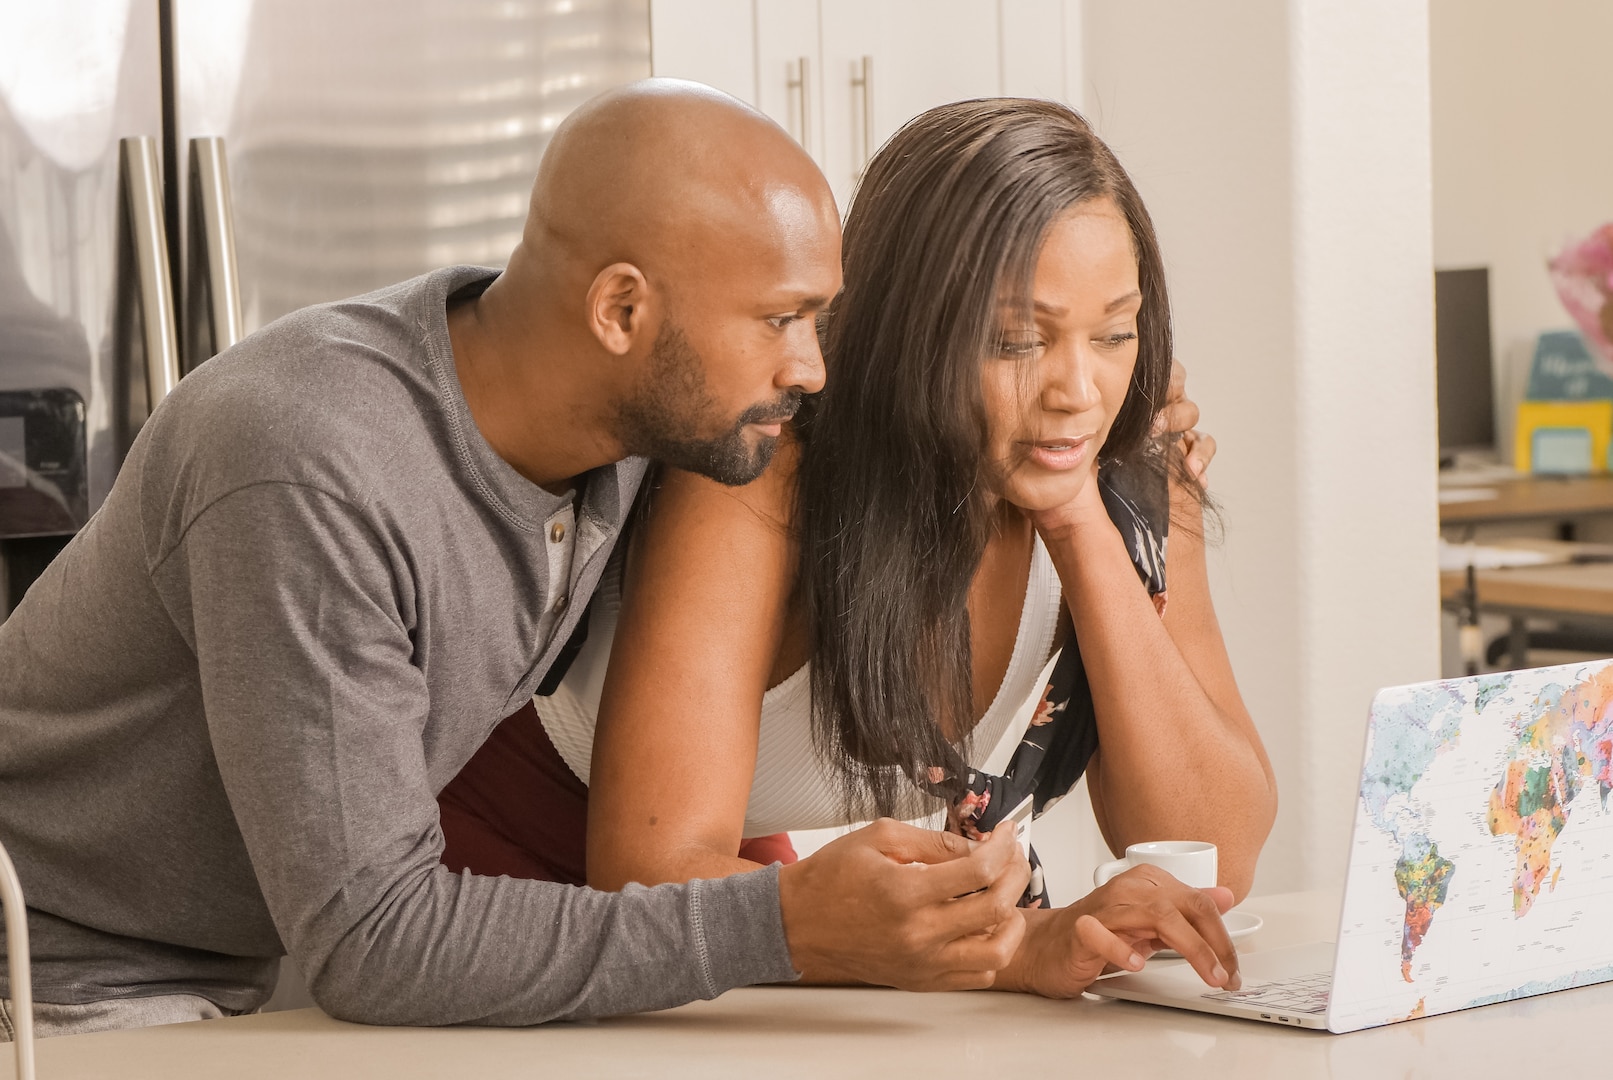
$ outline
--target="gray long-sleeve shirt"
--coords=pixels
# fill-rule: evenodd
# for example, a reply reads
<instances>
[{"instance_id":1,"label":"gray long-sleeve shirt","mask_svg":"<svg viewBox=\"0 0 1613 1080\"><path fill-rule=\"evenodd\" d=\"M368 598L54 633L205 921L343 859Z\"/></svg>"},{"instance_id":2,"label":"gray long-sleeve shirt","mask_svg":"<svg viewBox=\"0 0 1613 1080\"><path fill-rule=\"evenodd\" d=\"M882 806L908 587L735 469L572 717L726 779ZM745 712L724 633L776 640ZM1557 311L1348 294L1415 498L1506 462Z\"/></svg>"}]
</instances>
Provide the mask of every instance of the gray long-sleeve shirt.
<instances>
[{"instance_id":1,"label":"gray long-sleeve shirt","mask_svg":"<svg viewBox=\"0 0 1613 1080\"><path fill-rule=\"evenodd\" d=\"M27 890L38 999L69 1004L126 995L195 992L233 1010L257 1007L271 992L278 956L289 951L328 1012L373 1023L522 1023L665 1007L744 984L793 979L779 911L776 870L610 895L558 884L455 874L445 868L435 797L493 728L532 694L580 617L628 511L644 467L633 459L586 475L576 496L556 497L522 478L479 436L458 384L445 318L450 297L488 282L494 272L462 266L280 320L188 376L145 424L105 505L0 626L0 832Z\"/></svg>"}]
</instances>

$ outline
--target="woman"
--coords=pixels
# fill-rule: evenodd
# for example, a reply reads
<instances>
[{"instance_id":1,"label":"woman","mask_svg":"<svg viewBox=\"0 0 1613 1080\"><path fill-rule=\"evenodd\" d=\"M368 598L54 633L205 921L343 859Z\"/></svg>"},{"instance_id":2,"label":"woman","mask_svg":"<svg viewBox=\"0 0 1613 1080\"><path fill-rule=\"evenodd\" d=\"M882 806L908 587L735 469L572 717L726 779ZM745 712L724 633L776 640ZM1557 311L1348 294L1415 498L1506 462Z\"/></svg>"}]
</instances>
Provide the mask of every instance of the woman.
<instances>
[{"instance_id":1,"label":"woman","mask_svg":"<svg viewBox=\"0 0 1613 1080\"><path fill-rule=\"evenodd\" d=\"M1003 99L945 105L912 121L871 161L845 226L845 288L825 322L826 391L807 404L763 479L733 490L672 470L663 476L631 538L619 595L603 589L594 604L588 640L555 696L507 723L442 797L449 863L497 873L509 852L546 852L571 838L572 866L537 870L604 888L734 874L787 851L745 849L743 839L889 814L912 817L942 800L950 829L978 837L1029 798L1040 813L1087 774L1094 812L1112 850L1143 840L1189 837L1220 845L1222 882L1241 898L1276 810L1272 771L1237 690L1209 599L1202 541L1203 492L1179 456L1149 438L1171 375L1169 313L1157 243L1139 196L1118 162L1074 112L1049 102ZM1031 911L1023 953L1073 931L1065 912ZM1079 992L1078 979L1020 973L1009 984L1053 994ZM1024 903L1046 903L1038 874ZM577 803L586 805L586 852L579 837ZM1017 705L1040 699L1027 724Z\"/></svg>"}]
</instances>

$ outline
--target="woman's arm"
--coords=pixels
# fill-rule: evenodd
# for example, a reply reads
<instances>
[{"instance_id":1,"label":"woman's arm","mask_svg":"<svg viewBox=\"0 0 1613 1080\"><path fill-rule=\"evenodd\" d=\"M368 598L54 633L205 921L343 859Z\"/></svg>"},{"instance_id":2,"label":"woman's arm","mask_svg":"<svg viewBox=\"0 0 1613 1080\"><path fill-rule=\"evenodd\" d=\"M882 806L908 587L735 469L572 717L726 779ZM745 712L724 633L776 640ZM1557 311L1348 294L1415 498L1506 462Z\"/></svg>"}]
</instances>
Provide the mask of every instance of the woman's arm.
<instances>
[{"instance_id":1,"label":"woman's arm","mask_svg":"<svg viewBox=\"0 0 1613 1080\"><path fill-rule=\"evenodd\" d=\"M1198 529L1173 529L1166 556L1170 600L1162 620L1140 584L1121 537L1104 509L1093 477L1072 507L1036 522L1060 576L1092 689L1099 732L1099 747L1086 772L1095 815L1108 844L1117 853L1132 843L1160 839L1195 839L1215 842L1220 850L1220 880L1241 900L1249 890L1258 856L1277 810L1275 782L1265 751L1239 693L1210 599L1202 531ZM1172 482L1171 499L1174 520L1197 520L1202 512L1194 497Z\"/></svg>"},{"instance_id":2,"label":"woman's arm","mask_svg":"<svg viewBox=\"0 0 1613 1080\"><path fill-rule=\"evenodd\" d=\"M678 470L666 470L649 512L632 535L621 609L597 723L590 778L587 857L588 885L614 890L633 880L646 885L724 876L758 866L737 856L755 764L761 704L782 638L795 558L784 524L787 491L793 481L794 447L785 440L765 475L746 487L730 488Z\"/></svg>"}]
</instances>

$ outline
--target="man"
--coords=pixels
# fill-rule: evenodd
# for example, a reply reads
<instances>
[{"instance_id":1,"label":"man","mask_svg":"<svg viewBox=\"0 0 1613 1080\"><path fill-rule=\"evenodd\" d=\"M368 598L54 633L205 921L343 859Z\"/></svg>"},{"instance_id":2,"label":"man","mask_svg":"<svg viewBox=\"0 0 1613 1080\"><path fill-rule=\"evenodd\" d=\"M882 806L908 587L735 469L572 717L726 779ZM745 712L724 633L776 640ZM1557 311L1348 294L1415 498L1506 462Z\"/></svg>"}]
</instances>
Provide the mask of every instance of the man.
<instances>
[{"instance_id":1,"label":"man","mask_svg":"<svg viewBox=\"0 0 1613 1080\"><path fill-rule=\"evenodd\" d=\"M765 468L781 423L824 378L812 318L839 289L839 219L824 180L801 150L773 123L713 90L652 80L594 100L562 124L539 170L526 232L503 274L462 266L280 320L188 377L146 423L105 506L41 578L0 633L0 831L27 888L41 1033L166 1022L258 1008L271 992L279 954L294 956L319 1004L335 1016L374 1023L515 1025L669 1006L747 983L788 980L819 961L869 981L923 989L988 985L1023 931L1013 907L1029 871L1009 835L980 846L884 822L795 865L719 880L606 894L543 882L456 875L443 866L435 796L495 726L541 685L571 636L634 498L647 455L736 484Z\"/></svg>"}]
</instances>

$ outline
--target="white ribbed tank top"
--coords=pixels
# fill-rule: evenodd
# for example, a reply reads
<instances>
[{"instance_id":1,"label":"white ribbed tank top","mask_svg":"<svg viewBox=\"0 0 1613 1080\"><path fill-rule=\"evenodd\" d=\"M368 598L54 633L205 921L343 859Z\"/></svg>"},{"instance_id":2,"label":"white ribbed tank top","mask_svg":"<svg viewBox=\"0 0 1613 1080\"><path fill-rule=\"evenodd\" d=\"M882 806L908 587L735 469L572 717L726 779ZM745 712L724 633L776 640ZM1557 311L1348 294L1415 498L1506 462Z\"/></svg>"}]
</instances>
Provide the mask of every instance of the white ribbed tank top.
<instances>
[{"instance_id":1,"label":"white ribbed tank top","mask_svg":"<svg viewBox=\"0 0 1613 1080\"><path fill-rule=\"evenodd\" d=\"M826 828L849 823L833 775L813 748L810 727L810 668L807 664L763 695L757 757L742 835L747 838L794 830ZM1010 662L996 696L974 730L972 767L1000 772L1024 733L1047 678L1061 603L1061 585L1040 537L1035 539L1025 598ZM589 780L593 737L602 689L619 612L622 548L617 549L592 601L588 637L553 697L535 699L535 707L548 735L564 761L585 784Z\"/></svg>"}]
</instances>

